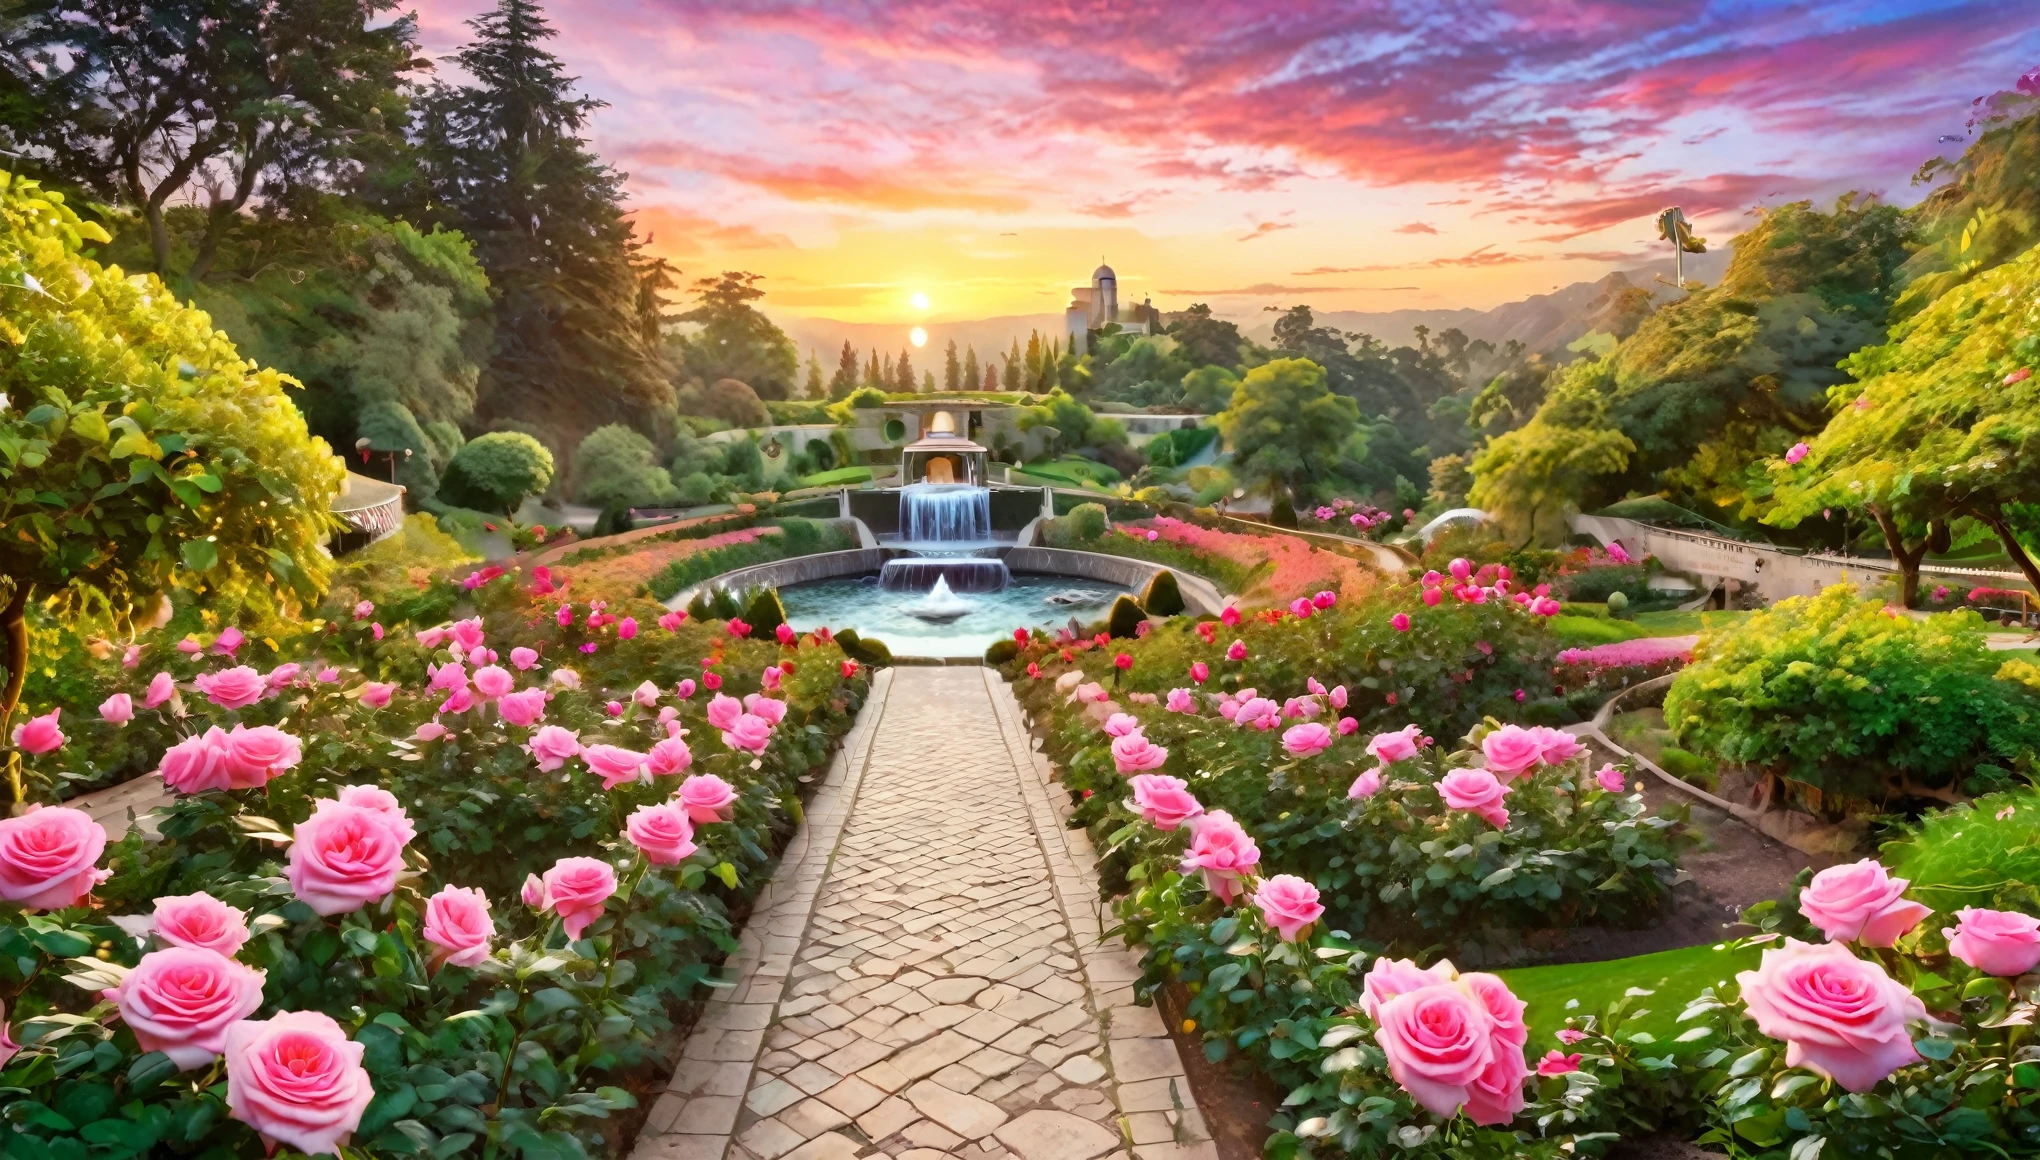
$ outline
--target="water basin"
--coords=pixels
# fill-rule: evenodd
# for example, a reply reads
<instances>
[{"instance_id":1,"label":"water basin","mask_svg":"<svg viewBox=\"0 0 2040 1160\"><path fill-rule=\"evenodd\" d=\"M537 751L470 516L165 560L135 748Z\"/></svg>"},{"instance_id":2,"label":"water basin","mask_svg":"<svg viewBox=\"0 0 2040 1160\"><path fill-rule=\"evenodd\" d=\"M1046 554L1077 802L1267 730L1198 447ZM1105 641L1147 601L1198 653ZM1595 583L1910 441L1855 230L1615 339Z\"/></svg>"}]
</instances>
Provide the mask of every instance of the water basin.
<instances>
[{"instance_id":1,"label":"water basin","mask_svg":"<svg viewBox=\"0 0 2040 1160\"><path fill-rule=\"evenodd\" d=\"M835 629L851 628L884 641L894 654L903 656L956 657L980 655L994 640L1009 637L1015 627L1045 628L1065 625L1072 616L1085 623L1099 619L1117 596L1130 589L1103 582L1051 576L1015 575L1002 591L958 596L970 610L940 624L920 618L912 609L925 608L928 591L889 591L879 586L876 577L830 579L779 588L789 624L801 632L823 626Z\"/></svg>"}]
</instances>

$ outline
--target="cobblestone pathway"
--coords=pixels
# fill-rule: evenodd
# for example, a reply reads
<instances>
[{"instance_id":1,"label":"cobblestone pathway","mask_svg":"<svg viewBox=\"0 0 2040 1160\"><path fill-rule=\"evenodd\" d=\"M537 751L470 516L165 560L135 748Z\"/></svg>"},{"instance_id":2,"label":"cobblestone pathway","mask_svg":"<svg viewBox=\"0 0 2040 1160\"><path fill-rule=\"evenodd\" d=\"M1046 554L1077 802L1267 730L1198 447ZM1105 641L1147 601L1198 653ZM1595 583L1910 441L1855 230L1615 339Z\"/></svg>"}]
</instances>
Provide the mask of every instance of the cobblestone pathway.
<instances>
[{"instance_id":1,"label":"cobblestone pathway","mask_svg":"<svg viewBox=\"0 0 2040 1160\"><path fill-rule=\"evenodd\" d=\"M744 934L744 951L727 969L731 1000L714 1004L687 1045L668 1092L655 1103L635 1155L640 1160L840 1160L855 1157L1057 1160L1216 1160L1174 1049L1154 1011L1131 1005L1136 960L1122 946L1100 944L1100 908L1084 835L1066 830L1010 695L986 669L909 667L888 670L811 808L805 826Z\"/></svg>"}]
</instances>

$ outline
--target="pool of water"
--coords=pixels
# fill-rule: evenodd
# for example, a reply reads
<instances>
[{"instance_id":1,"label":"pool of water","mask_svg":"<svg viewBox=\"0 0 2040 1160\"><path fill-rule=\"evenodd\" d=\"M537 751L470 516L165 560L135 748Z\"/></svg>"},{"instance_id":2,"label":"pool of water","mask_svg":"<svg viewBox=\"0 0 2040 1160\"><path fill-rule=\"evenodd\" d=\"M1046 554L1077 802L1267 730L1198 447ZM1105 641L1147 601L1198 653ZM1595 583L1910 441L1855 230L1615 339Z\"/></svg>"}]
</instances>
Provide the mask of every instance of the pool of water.
<instances>
[{"instance_id":1,"label":"pool of water","mask_svg":"<svg viewBox=\"0 0 2040 1160\"><path fill-rule=\"evenodd\" d=\"M788 621L796 630L855 628L859 634L879 638L896 655L954 657L981 654L993 641L1010 636L1013 628L1063 626L1073 616L1083 623L1098 619L1126 588L1102 582L1050 576L1018 575L1000 592L959 596L972 610L948 624L931 623L907 614L906 609L927 599L925 593L884 591L875 577L839 578L779 588Z\"/></svg>"}]
</instances>

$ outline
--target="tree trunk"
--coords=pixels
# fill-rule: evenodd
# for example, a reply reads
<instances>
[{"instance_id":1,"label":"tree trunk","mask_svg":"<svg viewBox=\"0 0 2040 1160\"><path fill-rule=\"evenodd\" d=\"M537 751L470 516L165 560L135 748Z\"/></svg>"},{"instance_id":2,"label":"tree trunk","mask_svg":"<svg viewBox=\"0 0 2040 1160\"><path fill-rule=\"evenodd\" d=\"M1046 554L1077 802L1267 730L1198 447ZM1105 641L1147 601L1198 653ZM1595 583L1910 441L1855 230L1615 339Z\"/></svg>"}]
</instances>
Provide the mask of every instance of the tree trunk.
<instances>
[{"instance_id":1,"label":"tree trunk","mask_svg":"<svg viewBox=\"0 0 2040 1160\"><path fill-rule=\"evenodd\" d=\"M262 167L264 151L258 132L257 139L244 158L231 196L224 198L214 197L209 206L205 229L200 239L192 265L186 276L193 286L203 281L216 259L218 248L224 234L252 194Z\"/></svg>"},{"instance_id":2,"label":"tree trunk","mask_svg":"<svg viewBox=\"0 0 2040 1160\"><path fill-rule=\"evenodd\" d=\"M7 669L6 685L0 695L0 738L11 737L10 726L22 694L29 654L25 610L31 596L32 586L24 581L16 581L11 599L0 615L0 647L4 647L4 659ZM5 764L14 803L18 806L25 800L20 771L20 753L10 747Z\"/></svg>"},{"instance_id":3,"label":"tree trunk","mask_svg":"<svg viewBox=\"0 0 2040 1160\"><path fill-rule=\"evenodd\" d=\"M1885 509L1877 505L1868 505L1869 512L1876 521L1894 558L1900 569L1900 602L1903 607L1913 608L1917 600L1920 565L1926 553L1933 532L1915 548L1907 549L1895 518Z\"/></svg>"},{"instance_id":4,"label":"tree trunk","mask_svg":"<svg viewBox=\"0 0 2040 1160\"><path fill-rule=\"evenodd\" d=\"M1997 505L1973 509L1976 515L1996 533L2007 553L2036 592L2040 594L2040 568L2019 542Z\"/></svg>"}]
</instances>

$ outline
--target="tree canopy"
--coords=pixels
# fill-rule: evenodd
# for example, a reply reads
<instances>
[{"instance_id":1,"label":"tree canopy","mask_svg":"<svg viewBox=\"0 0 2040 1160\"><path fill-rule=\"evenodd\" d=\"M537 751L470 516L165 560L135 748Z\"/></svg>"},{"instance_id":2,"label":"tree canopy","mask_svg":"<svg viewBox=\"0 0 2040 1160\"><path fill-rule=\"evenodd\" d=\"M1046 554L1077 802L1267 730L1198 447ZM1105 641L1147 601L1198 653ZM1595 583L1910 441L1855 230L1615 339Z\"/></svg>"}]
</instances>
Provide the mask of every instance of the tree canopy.
<instances>
[{"instance_id":1,"label":"tree canopy","mask_svg":"<svg viewBox=\"0 0 2040 1160\"><path fill-rule=\"evenodd\" d=\"M1360 432L1360 412L1353 400L1330 392L1323 367L1307 359L1278 359L1254 368L1241 379L1226 410L1216 421L1234 456L1234 473L1243 480L1260 487L1285 487L1296 494L1310 494L1317 484L1339 473L1352 451L1347 442Z\"/></svg>"},{"instance_id":2,"label":"tree canopy","mask_svg":"<svg viewBox=\"0 0 2040 1160\"><path fill-rule=\"evenodd\" d=\"M740 271L727 271L718 276L698 279L693 287L697 306L677 317L680 322L698 324L699 331L669 340L680 379L709 384L721 379L736 379L749 385L761 399L779 400L794 397L799 368L796 349L783 331L752 304L765 293L757 287L761 276Z\"/></svg>"}]
</instances>

